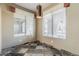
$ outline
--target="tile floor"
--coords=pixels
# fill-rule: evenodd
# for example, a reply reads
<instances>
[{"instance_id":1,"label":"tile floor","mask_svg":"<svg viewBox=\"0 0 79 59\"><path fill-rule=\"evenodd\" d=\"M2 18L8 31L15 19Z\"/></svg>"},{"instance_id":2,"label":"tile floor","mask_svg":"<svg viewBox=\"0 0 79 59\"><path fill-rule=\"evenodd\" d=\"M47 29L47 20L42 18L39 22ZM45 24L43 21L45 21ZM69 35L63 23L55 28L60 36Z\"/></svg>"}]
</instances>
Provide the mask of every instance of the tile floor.
<instances>
[{"instance_id":1,"label":"tile floor","mask_svg":"<svg viewBox=\"0 0 79 59\"><path fill-rule=\"evenodd\" d=\"M64 51L64 53L59 50L55 48L51 48L47 46L44 44L39 44L35 43L31 42L33 43L28 43L16 46L8 48L2 50L2 52L1 56L76 56L74 54L67 52L65 53Z\"/></svg>"}]
</instances>

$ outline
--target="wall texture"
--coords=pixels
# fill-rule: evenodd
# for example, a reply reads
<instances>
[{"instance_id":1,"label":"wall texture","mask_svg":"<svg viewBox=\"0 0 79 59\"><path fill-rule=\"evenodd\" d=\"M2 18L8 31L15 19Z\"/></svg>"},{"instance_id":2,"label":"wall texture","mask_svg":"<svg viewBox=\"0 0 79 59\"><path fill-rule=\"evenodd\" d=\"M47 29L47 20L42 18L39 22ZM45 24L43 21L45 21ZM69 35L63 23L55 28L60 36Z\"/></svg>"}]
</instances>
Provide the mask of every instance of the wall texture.
<instances>
[{"instance_id":1,"label":"wall texture","mask_svg":"<svg viewBox=\"0 0 79 59\"><path fill-rule=\"evenodd\" d=\"M36 36L24 36L26 35L19 37L14 37L14 27L13 29L14 23L14 16L15 14L7 10L7 6L8 5L4 4L0 6L3 6L1 7L2 9L1 13L2 11L1 15L2 19L1 18L2 23L1 21L2 25L2 49L5 48L6 48L17 45L25 43L29 41L33 41L35 37ZM29 15L33 16L33 14L28 12L27 12L17 9L16 12L23 15Z\"/></svg>"},{"instance_id":2,"label":"wall texture","mask_svg":"<svg viewBox=\"0 0 79 59\"><path fill-rule=\"evenodd\" d=\"M67 30L66 28L67 32L66 36L67 34L67 39L63 40L61 39L51 38L42 36L42 19L37 19L37 39L42 42L46 43L55 47L56 48L61 49L65 49L63 50L69 51L76 54L79 54L79 45L78 47L79 39L79 4L70 4L70 8L69 6L66 11L67 15L67 21L66 19L67 23L67 26L66 24L67 28ZM50 13L60 8L63 8L63 4L59 4L50 8L46 11L45 10L44 14Z\"/></svg>"},{"instance_id":3,"label":"wall texture","mask_svg":"<svg viewBox=\"0 0 79 59\"><path fill-rule=\"evenodd\" d=\"M1 7L0 10L0 54L1 52L1 41L2 37L1 32Z\"/></svg>"}]
</instances>

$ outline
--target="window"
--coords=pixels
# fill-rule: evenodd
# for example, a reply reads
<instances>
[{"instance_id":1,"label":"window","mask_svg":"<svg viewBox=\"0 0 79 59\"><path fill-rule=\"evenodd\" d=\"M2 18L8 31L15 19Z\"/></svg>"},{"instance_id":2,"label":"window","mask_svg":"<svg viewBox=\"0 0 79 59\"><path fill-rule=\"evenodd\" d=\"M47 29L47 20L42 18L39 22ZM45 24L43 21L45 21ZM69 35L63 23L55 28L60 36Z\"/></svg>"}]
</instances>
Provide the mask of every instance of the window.
<instances>
[{"instance_id":1,"label":"window","mask_svg":"<svg viewBox=\"0 0 79 59\"><path fill-rule=\"evenodd\" d=\"M51 14L47 14L49 15L44 16L42 23L43 25L42 30L43 28L43 36L47 36L51 37L53 34L53 30L52 32L53 28L53 22L52 24L53 20L51 16Z\"/></svg>"},{"instance_id":2,"label":"window","mask_svg":"<svg viewBox=\"0 0 79 59\"><path fill-rule=\"evenodd\" d=\"M43 23L42 21L43 27L42 26L43 29L43 36L52 37L57 38L66 39L66 9L64 8L62 9L60 9L54 12L44 16L43 19Z\"/></svg>"},{"instance_id":3,"label":"window","mask_svg":"<svg viewBox=\"0 0 79 59\"><path fill-rule=\"evenodd\" d=\"M29 16L25 16L21 15L23 16L19 15L21 16L16 16L14 22L14 36L21 36L28 35L26 36L33 35L34 35L34 30L35 26L34 23L35 25L34 18L35 17L28 15Z\"/></svg>"},{"instance_id":4,"label":"window","mask_svg":"<svg viewBox=\"0 0 79 59\"><path fill-rule=\"evenodd\" d=\"M53 12L53 20L54 18L53 23L53 37L57 38L61 38L66 39L66 9L64 7L63 9L59 9L58 11Z\"/></svg>"},{"instance_id":5,"label":"window","mask_svg":"<svg viewBox=\"0 0 79 59\"><path fill-rule=\"evenodd\" d=\"M26 31L25 32L25 28L26 24L25 26L26 20L25 19L17 18L15 18L14 25L14 32L15 36L20 35L24 35Z\"/></svg>"},{"instance_id":6,"label":"window","mask_svg":"<svg viewBox=\"0 0 79 59\"><path fill-rule=\"evenodd\" d=\"M34 31L35 25L34 17L32 16L28 16L26 19L26 35L34 35Z\"/></svg>"}]
</instances>

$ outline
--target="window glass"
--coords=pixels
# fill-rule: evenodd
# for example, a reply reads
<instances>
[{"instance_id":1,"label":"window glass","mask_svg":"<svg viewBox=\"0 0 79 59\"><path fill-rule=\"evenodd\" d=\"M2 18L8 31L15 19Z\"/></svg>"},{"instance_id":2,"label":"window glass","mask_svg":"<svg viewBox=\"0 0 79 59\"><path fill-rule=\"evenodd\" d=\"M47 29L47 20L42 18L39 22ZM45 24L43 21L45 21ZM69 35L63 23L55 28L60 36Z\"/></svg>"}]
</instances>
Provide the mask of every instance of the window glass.
<instances>
[{"instance_id":1,"label":"window glass","mask_svg":"<svg viewBox=\"0 0 79 59\"><path fill-rule=\"evenodd\" d=\"M51 37L63 39L66 39L66 9L64 8L57 10L52 13L47 14L43 17L42 24L42 30L43 36Z\"/></svg>"},{"instance_id":2,"label":"window glass","mask_svg":"<svg viewBox=\"0 0 79 59\"><path fill-rule=\"evenodd\" d=\"M15 18L14 25L14 34L24 34L25 32L25 19Z\"/></svg>"},{"instance_id":3,"label":"window glass","mask_svg":"<svg viewBox=\"0 0 79 59\"><path fill-rule=\"evenodd\" d=\"M23 16L22 14L22 18L20 14L20 16L16 16L14 22L14 36L19 36L23 35L24 37L24 35L31 36L29 35L34 35L35 25L35 21L33 15Z\"/></svg>"}]
</instances>

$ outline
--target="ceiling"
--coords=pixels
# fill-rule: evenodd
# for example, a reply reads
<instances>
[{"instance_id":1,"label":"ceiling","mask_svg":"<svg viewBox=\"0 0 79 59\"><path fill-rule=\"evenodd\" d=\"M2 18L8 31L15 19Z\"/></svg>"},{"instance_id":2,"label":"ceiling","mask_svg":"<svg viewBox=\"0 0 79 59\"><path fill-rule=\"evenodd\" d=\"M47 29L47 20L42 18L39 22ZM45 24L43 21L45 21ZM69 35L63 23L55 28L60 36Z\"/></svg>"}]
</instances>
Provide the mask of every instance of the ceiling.
<instances>
[{"instance_id":1,"label":"ceiling","mask_svg":"<svg viewBox=\"0 0 79 59\"><path fill-rule=\"evenodd\" d=\"M18 5L22 7L26 8L35 12L36 10L36 6L40 4L42 7L42 9L46 9L47 7L55 4L56 3L16 3L16 5Z\"/></svg>"}]
</instances>

